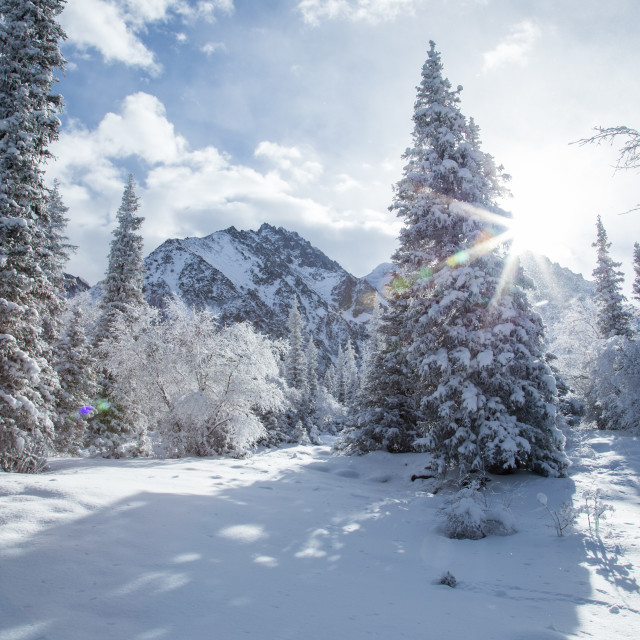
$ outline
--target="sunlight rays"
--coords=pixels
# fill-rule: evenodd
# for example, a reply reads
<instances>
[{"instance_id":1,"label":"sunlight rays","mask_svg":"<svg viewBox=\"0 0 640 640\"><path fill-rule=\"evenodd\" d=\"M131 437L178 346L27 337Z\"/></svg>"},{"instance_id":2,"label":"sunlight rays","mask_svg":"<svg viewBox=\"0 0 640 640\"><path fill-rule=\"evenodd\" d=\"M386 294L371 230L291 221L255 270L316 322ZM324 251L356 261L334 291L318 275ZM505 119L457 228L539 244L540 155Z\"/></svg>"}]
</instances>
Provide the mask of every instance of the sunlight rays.
<instances>
[{"instance_id":1,"label":"sunlight rays","mask_svg":"<svg viewBox=\"0 0 640 640\"><path fill-rule=\"evenodd\" d=\"M478 259L504 246L506 254L506 260L496 289L487 307L493 307L504 290L516 278L519 266L519 256L526 252L544 251L544 246L552 243L552 235L527 218L513 217L506 212L501 214L462 201L452 201L449 205L449 212L481 223L482 227L478 237L473 244L447 257L434 266L425 265L408 275L397 275L390 283L391 290L398 295L416 284L430 280L434 275L446 267L452 268L472 263Z\"/></svg>"}]
</instances>

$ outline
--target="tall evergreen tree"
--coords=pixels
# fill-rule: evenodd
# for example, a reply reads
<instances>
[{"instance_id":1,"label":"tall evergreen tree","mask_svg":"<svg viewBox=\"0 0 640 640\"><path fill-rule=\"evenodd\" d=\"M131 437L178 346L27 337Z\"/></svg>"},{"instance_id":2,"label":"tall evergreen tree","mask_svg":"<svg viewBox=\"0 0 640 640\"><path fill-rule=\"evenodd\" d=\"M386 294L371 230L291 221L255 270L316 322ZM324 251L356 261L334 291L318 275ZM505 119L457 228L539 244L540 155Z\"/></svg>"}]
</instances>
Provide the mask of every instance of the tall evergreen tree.
<instances>
[{"instance_id":1,"label":"tall evergreen tree","mask_svg":"<svg viewBox=\"0 0 640 640\"><path fill-rule=\"evenodd\" d=\"M602 337L607 338L614 336L631 336L631 313L625 308L626 298L621 291L624 280L624 274L619 269L621 263L613 261L609 251L611 246L605 229L599 215L596 224L597 234L597 240L591 245L597 249L597 266L592 273L595 281L595 300L598 308L597 321L598 329Z\"/></svg>"},{"instance_id":2,"label":"tall evergreen tree","mask_svg":"<svg viewBox=\"0 0 640 640\"><path fill-rule=\"evenodd\" d=\"M55 368L60 380L60 388L55 426L56 446L57 450L66 453L77 453L84 443L84 436L93 407L89 405L95 398L98 391L96 377L97 364L91 352L91 348L85 334L80 306L76 306L71 313L71 317L55 350L56 356Z\"/></svg>"},{"instance_id":3,"label":"tall evergreen tree","mask_svg":"<svg viewBox=\"0 0 640 640\"><path fill-rule=\"evenodd\" d=\"M337 373L336 367L333 363L329 363L324 375L323 383L324 387L328 393L336 399L338 394Z\"/></svg>"},{"instance_id":4,"label":"tall evergreen tree","mask_svg":"<svg viewBox=\"0 0 640 640\"><path fill-rule=\"evenodd\" d=\"M144 218L137 215L139 208L139 199L136 195L133 175L129 175L128 181L123 193L122 201L117 214L117 226L113 233L114 237L111 243L106 279L102 283L101 314L98 324L96 339L97 343L108 340L115 322L120 321L121 316L129 317L133 320L138 316L138 310L146 305L143 293L143 277L144 273L143 256L143 239L139 232Z\"/></svg>"},{"instance_id":5,"label":"tall evergreen tree","mask_svg":"<svg viewBox=\"0 0 640 640\"><path fill-rule=\"evenodd\" d=\"M137 215L139 200L135 193L135 182L130 174L117 215L118 224L113 233L106 276L102 284L101 310L94 339L96 355L100 362L106 362L110 357L112 344L117 338L117 332L131 330L146 308L146 302L143 295L143 239L138 232L144 219ZM99 382L101 397L94 403L101 409L89 422L86 443L92 451L107 457L119 457L125 455L143 455L147 450L146 431L142 417L133 399L122 393L122 385L116 385L117 372L103 367L99 375Z\"/></svg>"},{"instance_id":6,"label":"tall evergreen tree","mask_svg":"<svg viewBox=\"0 0 640 640\"><path fill-rule=\"evenodd\" d=\"M633 261L634 275L635 273L634 281L632 287L633 297L637 299L640 303L640 243L636 242L634 244Z\"/></svg>"},{"instance_id":7,"label":"tall evergreen tree","mask_svg":"<svg viewBox=\"0 0 640 640\"><path fill-rule=\"evenodd\" d=\"M5 471L36 471L42 467L52 435L52 417L55 413L54 400L58 382L50 363L52 348L43 329L43 321L55 307L56 289L47 272L45 257L49 249L47 233L50 223L43 177L43 163L52 156L47 145L57 138L60 123L57 114L62 108L62 97L52 92L55 71L64 65L58 42L66 36L57 22L64 0L0 0L0 468Z\"/></svg>"},{"instance_id":8,"label":"tall evergreen tree","mask_svg":"<svg viewBox=\"0 0 640 640\"><path fill-rule=\"evenodd\" d=\"M66 305L64 294L64 268L70 257L70 255L78 248L70 243L66 233L68 208L63 202L59 189L59 182L55 180L52 188L47 195L48 224L45 230L46 238L46 244L41 263L48 278L55 290L56 295L51 299L47 316L44 323L45 336L50 344L56 344L60 337L60 329L62 318Z\"/></svg>"},{"instance_id":9,"label":"tall evergreen tree","mask_svg":"<svg viewBox=\"0 0 640 640\"><path fill-rule=\"evenodd\" d=\"M305 397L308 390L307 377L307 364L304 351L303 322L298 306L298 301L297 296L294 296L291 309L287 322L289 345L285 360L285 378L288 385L293 388L299 390Z\"/></svg>"},{"instance_id":10,"label":"tall evergreen tree","mask_svg":"<svg viewBox=\"0 0 640 640\"><path fill-rule=\"evenodd\" d=\"M548 475L562 475L567 463L563 450L564 439L556 425L553 377L543 357L542 322L532 311L522 290L505 275L505 256L479 209L486 210L494 221L507 218L494 202L500 191L500 174L491 157L480 150L478 128L467 123L459 108L459 94L442 75L440 58L433 41L423 71L414 113L413 145L405 154L408 163L396 188L392 208L405 223L394 259L396 266L395 294L380 331L386 344L375 360L376 376L355 426L346 436L346 449L356 452L378 447L394 451L429 451L439 473L453 466L497 472L526 468Z\"/></svg>"},{"instance_id":11,"label":"tall evergreen tree","mask_svg":"<svg viewBox=\"0 0 640 640\"><path fill-rule=\"evenodd\" d=\"M384 343L382 342L380 330L382 318L382 308L377 298L374 307L372 317L368 324L368 337L362 349L362 354L360 372L360 380L361 394L366 397L368 388L376 376L375 367L375 360L376 354L384 348Z\"/></svg>"},{"instance_id":12,"label":"tall evergreen tree","mask_svg":"<svg viewBox=\"0 0 640 640\"><path fill-rule=\"evenodd\" d=\"M318 392L319 387L318 374L318 366L317 362L318 356L318 350L315 344L312 336L309 336L305 351L306 373L306 377L308 392L311 402L314 400Z\"/></svg>"},{"instance_id":13,"label":"tall evergreen tree","mask_svg":"<svg viewBox=\"0 0 640 640\"><path fill-rule=\"evenodd\" d=\"M356 354L352 343L349 339L346 346L341 352L338 362L338 369L341 388L340 387L339 401L348 407L354 407L359 389L359 374L356 362Z\"/></svg>"}]
</instances>

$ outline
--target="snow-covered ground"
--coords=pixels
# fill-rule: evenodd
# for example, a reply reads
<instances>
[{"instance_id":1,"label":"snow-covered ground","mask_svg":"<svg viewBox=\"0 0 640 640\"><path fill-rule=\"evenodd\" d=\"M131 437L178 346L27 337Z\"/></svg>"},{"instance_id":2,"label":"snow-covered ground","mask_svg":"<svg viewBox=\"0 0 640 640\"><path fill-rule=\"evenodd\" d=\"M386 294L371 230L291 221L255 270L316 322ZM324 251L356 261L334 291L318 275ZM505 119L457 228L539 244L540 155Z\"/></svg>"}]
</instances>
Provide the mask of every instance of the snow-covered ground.
<instances>
[{"instance_id":1,"label":"snow-covered ground","mask_svg":"<svg viewBox=\"0 0 640 640\"><path fill-rule=\"evenodd\" d=\"M637 579L640 562L640 439L611 433L582 431L570 443L574 463L568 479L546 479L526 474L492 479L489 500L508 501L518 528L516 535L472 541L446 539L439 531L439 513L448 491L428 494L421 480L410 481L411 474L422 472L420 456L377 453L360 458L331 457L330 446L298 446L262 452L246 460L191 459L173 460L135 460L63 459L51 461L49 472L35 476L0 474L0 640L231 640L249 638L264 640L456 639L481 640L558 640L562 638L640 638L640 588ZM584 490L599 487L616 510L601 525L600 539L589 533L586 516L580 516L575 534L557 537L536 495L546 493L550 509L573 497L578 505ZM446 570L459 580L455 589L437 583Z\"/></svg>"}]
</instances>

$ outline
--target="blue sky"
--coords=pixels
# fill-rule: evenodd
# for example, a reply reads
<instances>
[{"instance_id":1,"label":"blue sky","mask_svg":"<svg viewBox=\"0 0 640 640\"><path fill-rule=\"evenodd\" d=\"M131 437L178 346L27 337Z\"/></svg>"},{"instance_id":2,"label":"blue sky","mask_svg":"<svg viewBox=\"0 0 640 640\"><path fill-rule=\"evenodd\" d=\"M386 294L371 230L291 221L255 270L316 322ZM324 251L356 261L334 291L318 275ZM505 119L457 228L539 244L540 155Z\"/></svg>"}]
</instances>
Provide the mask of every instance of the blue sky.
<instances>
[{"instance_id":1,"label":"blue sky","mask_svg":"<svg viewBox=\"0 0 640 640\"><path fill-rule=\"evenodd\" d=\"M521 220L527 242L565 266L589 275L594 266L595 218L600 213L617 256L629 274L633 242L640 241L640 213L617 215L640 202L638 174L614 172L615 149L568 144L589 135L594 125L639 127L640 3L634 0L165 0L68 0L61 21L69 37L62 48L69 65L58 87L66 102L60 139L52 149L58 160L47 167L48 180L58 177L70 217L69 236L80 247L67 269L94 283L103 277L116 213L127 174L132 170L138 184L147 253L169 237L203 236L232 225L240 229L258 228L262 221L295 230L359 277L390 258L399 226L387 209L403 166L401 155L409 142L415 89L431 38L436 41L450 82L463 85L462 112L480 124L484 148L513 175L511 198L502 203Z\"/></svg>"}]
</instances>

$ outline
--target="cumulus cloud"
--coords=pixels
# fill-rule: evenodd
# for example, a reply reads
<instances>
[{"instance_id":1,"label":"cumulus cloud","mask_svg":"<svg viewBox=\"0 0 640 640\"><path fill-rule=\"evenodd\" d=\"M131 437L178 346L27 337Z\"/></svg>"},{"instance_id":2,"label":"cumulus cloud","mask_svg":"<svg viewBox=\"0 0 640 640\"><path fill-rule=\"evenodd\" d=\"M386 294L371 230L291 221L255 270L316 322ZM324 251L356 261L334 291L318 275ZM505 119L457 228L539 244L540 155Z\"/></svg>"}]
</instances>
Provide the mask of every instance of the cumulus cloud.
<instances>
[{"instance_id":1,"label":"cumulus cloud","mask_svg":"<svg viewBox=\"0 0 640 640\"><path fill-rule=\"evenodd\" d=\"M156 74L160 69L154 58L153 53L139 40L131 26L127 21L121 6L101 0L69 0L65 10L62 14L60 20L70 42L82 49L96 48L108 62L119 61L131 65L145 68Z\"/></svg>"},{"instance_id":2,"label":"cumulus cloud","mask_svg":"<svg viewBox=\"0 0 640 640\"><path fill-rule=\"evenodd\" d=\"M314 160L306 160L301 149L297 147L286 147L270 141L260 142L254 153L255 157L262 158L266 158L271 165L280 173L288 176L297 182L304 183L311 181L318 177L322 172L323 168L321 164ZM307 155L312 154L308 150Z\"/></svg>"},{"instance_id":3,"label":"cumulus cloud","mask_svg":"<svg viewBox=\"0 0 640 640\"><path fill-rule=\"evenodd\" d=\"M528 56L534 45L541 35L541 29L528 19L516 25L512 28L511 33L494 48L483 55L484 60L483 67L483 71L487 72L512 63L525 64L527 60Z\"/></svg>"},{"instance_id":4,"label":"cumulus cloud","mask_svg":"<svg viewBox=\"0 0 640 640\"><path fill-rule=\"evenodd\" d=\"M322 19L344 19L352 21L363 21L371 23L376 23L394 20L399 14L412 14L416 0L301 0L297 6L305 22L312 25L317 26Z\"/></svg>"},{"instance_id":5,"label":"cumulus cloud","mask_svg":"<svg viewBox=\"0 0 640 640\"><path fill-rule=\"evenodd\" d=\"M61 15L60 21L68 36L68 41L83 50L96 49L109 62L119 62L132 66L143 68L153 74L159 73L161 69L152 52L142 41L139 36L150 23L169 20L172 15L177 15L186 20L195 19L213 20L217 12L230 13L233 9L233 0L202 0L194 4L181 0L68 0L65 10Z\"/></svg>"},{"instance_id":6,"label":"cumulus cloud","mask_svg":"<svg viewBox=\"0 0 640 640\"><path fill-rule=\"evenodd\" d=\"M233 162L229 156L212 146L192 149L167 118L164 106L155 96L140 92L127 97L117 113L107 113L94 130L72 125L51 148L58 160L47 168L48 181L58 177L70 217L69 233L71 241L81 247L69 266L69 270L95 282L103 277L110 239L128 168L133 166L142 203L141 214L146 218L143 231L146 252L151 250L170 237L201 236L232 225L244 229L257 228L265 221L298 231L334 258L345 256L345 267L358 270L358 251L370 259L371 247L392 246L398 226L387 214L363 207L353 208L337 206L309 191L309 186L322 175L322 166L314 157L313 150L265 141L258 145L254 156L269 165L266 171ZM328 176L327 185L336 184L336 176Z\"/></svg>"}]
</instances>

